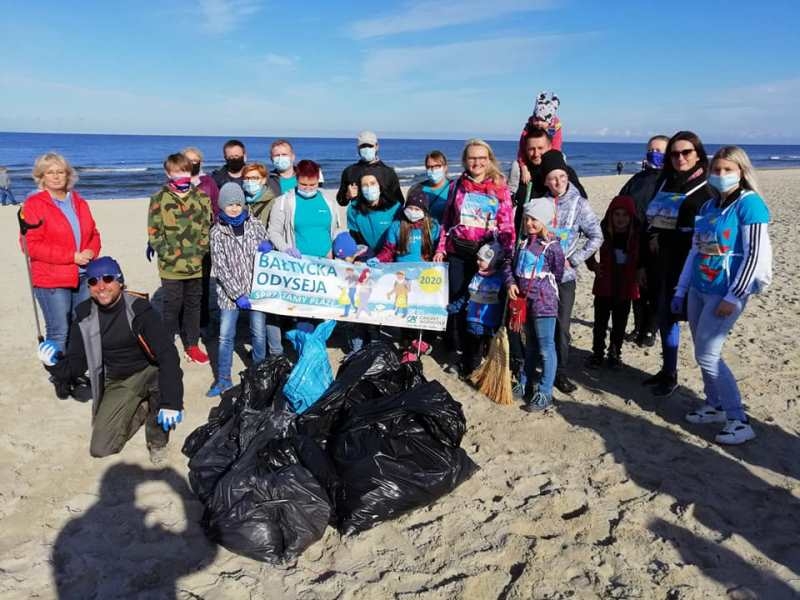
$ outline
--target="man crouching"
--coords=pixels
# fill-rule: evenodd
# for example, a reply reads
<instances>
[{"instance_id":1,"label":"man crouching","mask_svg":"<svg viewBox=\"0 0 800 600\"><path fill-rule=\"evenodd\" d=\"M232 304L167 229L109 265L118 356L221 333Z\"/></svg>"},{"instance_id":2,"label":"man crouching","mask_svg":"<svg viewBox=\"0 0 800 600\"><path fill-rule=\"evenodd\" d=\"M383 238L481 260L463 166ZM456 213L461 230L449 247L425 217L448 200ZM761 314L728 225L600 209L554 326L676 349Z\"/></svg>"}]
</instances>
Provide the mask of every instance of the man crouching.
<instances>
[{"instance_id":1,"label":"man crouching","mask_svg":"<svg viewBox=\"0 0 800 600\"><path fill-rule=\"evenodd\" d=\"M87 264L86 274L91 298L76 306L76 317L71 326L65 355L61 354L55 344L47 340L39 345L39 357L56 380L68 382L88 371L93 397L90 454L94 457L103 457L119 452L144 422L146 442L153 464L165 461L169 433L183 418L183 385L178 353L160 318L148 301L125 291L123 274L118 263L112 257L100 257Z\"/></svg>"}]
</instances>

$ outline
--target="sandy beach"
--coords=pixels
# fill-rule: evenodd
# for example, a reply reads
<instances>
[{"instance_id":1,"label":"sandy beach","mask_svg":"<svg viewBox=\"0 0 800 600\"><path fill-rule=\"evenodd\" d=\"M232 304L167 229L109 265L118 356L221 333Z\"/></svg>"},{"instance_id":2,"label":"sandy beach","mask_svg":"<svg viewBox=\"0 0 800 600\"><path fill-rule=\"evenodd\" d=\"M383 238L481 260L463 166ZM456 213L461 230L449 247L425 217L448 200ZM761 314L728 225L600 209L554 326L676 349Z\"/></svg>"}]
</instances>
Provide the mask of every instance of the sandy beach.
<instances>
[{"instance_id":1,"label":"sandy beach","mask_svg":"<svg viewBox=\"0 0 800 600\"><path fill-rule=\"evenodd\" d=\"M713 444L714 426L688 425L682 415L701 401L702 385L686 325L679 360L679 391L667 400L655 401L639 381L658 369L660 349L624 346L622 372L587 372L582 366L591 346L592 275L582 268L574 314L571 371L579 388L571 397L556 393L557 410L543 417L494 404L423 357L425 376L442 381L463 405L469 426L463 445L481 468L470 480L436 504L347 539L329 528L324 538L293 563L277 567L245 559L207 542L199 523L202 508L188 487L186 460L179 451L185 436L204 421L217 400L204 397L212 379L210 367L184 363L186 419L173 435L166 469L151 466L141 430L120 454L103 460L89 457L90 405L57 399L36 354L36 336L23 257L18 248L15 210L0 208L3 251L0 350L5 366L0 375L0 532L0 598L50 598L315 599L450 598L489 599L635 598L650 599L752 598L779 599L800 597L800 349L800 244L790 241L800 225L797 203L800 170L760 171L759 182L773 216L770 233L775 251L773 283L766 293L752 298L723 352L741 387L758 438L742 447L726 448ZM129 288L153 293L159 285L156 266L145 261L147 200L91 201L105 253L120 260ZM594 210L600 214L628 176L584 179ZM341 353L331 350L335 366Z\"/></svg>"}]
</instances>

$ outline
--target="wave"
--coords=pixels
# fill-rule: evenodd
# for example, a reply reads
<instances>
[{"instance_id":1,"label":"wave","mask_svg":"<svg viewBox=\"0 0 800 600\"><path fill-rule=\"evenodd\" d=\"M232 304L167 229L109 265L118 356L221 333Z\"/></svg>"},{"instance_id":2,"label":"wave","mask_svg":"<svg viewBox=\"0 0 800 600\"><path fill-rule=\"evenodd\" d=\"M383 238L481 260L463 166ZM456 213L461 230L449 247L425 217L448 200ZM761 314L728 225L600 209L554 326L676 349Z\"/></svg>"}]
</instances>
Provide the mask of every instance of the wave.
<instances>
[{"instance_id":1,"label":"wave","mask_svg":"<svg viewBox=\"0 0 800 600\"><path fill-rule=\"evenodd\" d=\"M406 167L395 167L394 169L396 173L422 173L426 171L425 166L408 166Z\"/></svg>"},{"instance_id":2,"label":"wave","mask_svg":"<svg viewBox=\"0 0 800 600\"><path fill-rule=\"evenodd\" d=\"M768 160L778 161L787 160L800 160L800 155L784 155L786 156L778 155L773 155L768 157L770 158Z\"/></svg>"},{"instance_id":3,"label":"wave","mask_svg":"<svg viewBox=\"0 0 800 600\"><path fill-rule=\"evenodd\" d=\"M76 170L81 173L117 173L144 172L148 171L148 167L77 167Z\"/></svg>"}]
</instances>

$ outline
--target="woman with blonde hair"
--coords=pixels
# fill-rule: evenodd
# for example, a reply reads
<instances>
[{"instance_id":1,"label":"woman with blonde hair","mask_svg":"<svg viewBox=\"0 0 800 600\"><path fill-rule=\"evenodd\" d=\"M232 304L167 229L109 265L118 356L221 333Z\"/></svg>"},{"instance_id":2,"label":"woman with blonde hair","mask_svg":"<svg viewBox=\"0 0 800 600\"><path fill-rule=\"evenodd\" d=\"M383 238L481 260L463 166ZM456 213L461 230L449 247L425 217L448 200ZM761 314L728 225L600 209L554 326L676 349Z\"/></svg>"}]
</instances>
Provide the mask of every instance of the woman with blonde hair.
<instances>
[{"instance_id":1,"label":"woman with blonde hair","mask_svg":"<svg viewBox=\"0 0 800 600\"><path fill-rule=\"evenodd\" d=\"M674 312L680 308L687 297L687 313L695 348L695 358L702 372L706 402L702 407L687 414L685 419L692 423L725 423L724 427L714 438L720 444L741 444L756 437L743 408L740 391L733 375L721 356L722 347L751 294L760 292L772 279L772 252L767 230L770 217L769 210L758 191L751 162L745 152L737 146L724 146L713 156L707 180L712 197L697 212L692 247L684 264L671 304Z\"/></svg>"},{"instance_id":2,"label":"woman with blonde hair","mask_svg":"<svg viewBox=\"0 0 800 600\"><path fill-rule=\"evenodd\" d=\"M76 171L63 156L55 153L46 153L36 159L32 175L40 191L27 198L23 204L22 213L26 222L35 226L26 233L27 248L30 259L34 293L44 316L47 340L55 342L62 353L66 345L69 328L76 305L89 297L84 267L100 252L100 237L87 202L73 189L78 177Z\"/></svg>"},{"instance_id":3,"label":"woman with blonde hair","mask_svg":"<svg viewBox=\"0 0 800 600\"><path fill-rule=\"evenodd\" d=\"M202 170L202 163L204 159L204 155L200 149L192 145L181 150L181 153L188 158L191 164L191 183L199 190L208 196L214 220L214 222L217 222L219 211L218 203L219 189L213 178Z\"/></svg>"},{"instance_id":4,"label":"woman with blonde hair","mask_svg":"<svg viewBox=\"0 0 800 600\"><path fill-rule=\"evenodd\" d=\"M476 254L482 245L496 241L503 247L505 256L511 257L515 238L513 208L509 190L491 146L481 139L471 139L466 142L462 155L463 174L457 179L451 182L445 207L434 262L448 261L450 303L465 295L470 282L477 271ZM465 339L466 321L457 314L453 314L448 322L448 339L455 354L447 372L456 372L461 362L462 344Z\"/></svg>"}]
</instances>

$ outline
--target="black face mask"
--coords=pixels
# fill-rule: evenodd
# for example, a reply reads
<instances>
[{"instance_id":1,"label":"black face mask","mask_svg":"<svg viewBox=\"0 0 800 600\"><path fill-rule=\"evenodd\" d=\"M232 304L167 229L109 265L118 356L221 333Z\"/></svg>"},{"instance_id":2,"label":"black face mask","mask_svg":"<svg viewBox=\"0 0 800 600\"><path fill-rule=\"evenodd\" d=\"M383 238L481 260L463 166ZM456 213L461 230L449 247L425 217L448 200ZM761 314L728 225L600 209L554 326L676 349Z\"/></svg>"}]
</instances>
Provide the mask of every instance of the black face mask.
<instances>
[{"instance_id":1,"label":"black face mask","mask_svg":"<svg viewBox=\"0 0 800 600\"><path fill-rule=\"evenodd\" d=\"M199 162L192 162L191 165L191 176L195 176L199 175L200 171L201 163Z\"/></svg>"},{"instance_id":2,"label":"black face mask","mask_svg":"<svg viewBox=\"0 0 800 600\"><path fill-rule=\"evenodd\" d=\"M245 163L244 157L239 157L233 158L226 159L226 167L228 171L232 173L241 171L244 167Z\"/></svg>"}]
</instances>

